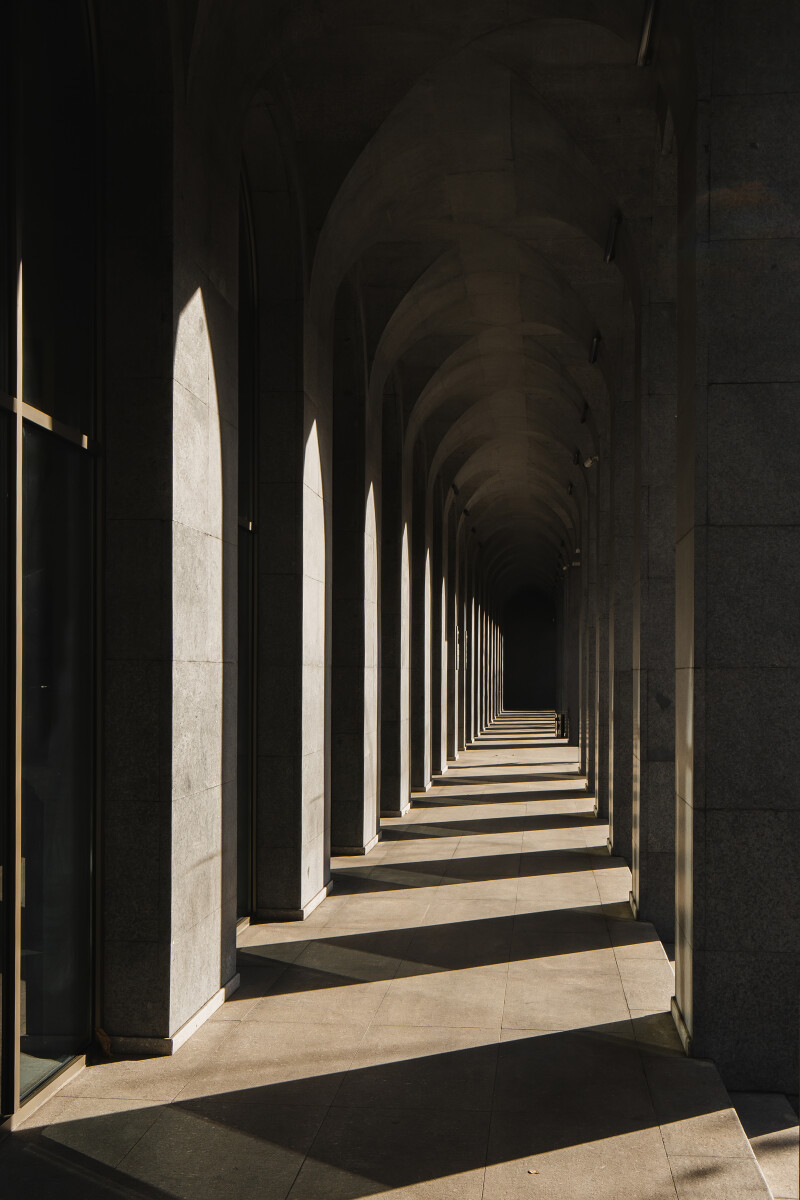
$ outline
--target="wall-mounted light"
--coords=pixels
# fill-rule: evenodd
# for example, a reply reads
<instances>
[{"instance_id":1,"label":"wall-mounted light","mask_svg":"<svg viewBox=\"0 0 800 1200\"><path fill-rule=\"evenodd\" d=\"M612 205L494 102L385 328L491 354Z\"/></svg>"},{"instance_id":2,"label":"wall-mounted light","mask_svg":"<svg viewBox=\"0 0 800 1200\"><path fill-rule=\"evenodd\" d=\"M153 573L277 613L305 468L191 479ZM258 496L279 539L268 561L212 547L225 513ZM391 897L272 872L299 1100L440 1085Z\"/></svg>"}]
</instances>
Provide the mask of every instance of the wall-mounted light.
<instances>
[{"instance_id":1,"label":"wall-mounted light","mask_svg":"<svg viewBox=\"0 0 800 1200\"><path fill-rule=\"evenodd\" d=\"M587 469L591 468L595 463L599 462L599 455L595 455L586 458L583 465Z\"/></svg>"},{"instance_id":2,"label":"wall-mounted light","mask_svg":"<svg viewBox=\"0 0 800 1200\"><path fill-rule=\"evenodd\" d=\"M595 364L597 361L600 343L602 339L600 334L596 333L592 340L589 357L590 364Z\"/></svg>"},{"instance_id":3,"label":"wall-mounted light","mask_svg":"<svg viewBox=\"0 0 800 1200\"><path fill-rule=\"evenodd\" d=\"M608 230L604 255L604 262L608 264L613 261L615 254L615 246L617 231L621 221L621 217L618 213L614 213L611 218Z\"/></svg>"},{"instance_id":4,"label":"wall-mounted light","mask_svg":"<svg viewBox=\"0 0 800 1200\"><path fill-rule=\"evenodd\" d=\"M648 0L645 10L639 49L637 57L637 66L644 67L649 65L650 59L651 41L654 24L656 5L656 0Z\"/></svg>"}]
</instances>

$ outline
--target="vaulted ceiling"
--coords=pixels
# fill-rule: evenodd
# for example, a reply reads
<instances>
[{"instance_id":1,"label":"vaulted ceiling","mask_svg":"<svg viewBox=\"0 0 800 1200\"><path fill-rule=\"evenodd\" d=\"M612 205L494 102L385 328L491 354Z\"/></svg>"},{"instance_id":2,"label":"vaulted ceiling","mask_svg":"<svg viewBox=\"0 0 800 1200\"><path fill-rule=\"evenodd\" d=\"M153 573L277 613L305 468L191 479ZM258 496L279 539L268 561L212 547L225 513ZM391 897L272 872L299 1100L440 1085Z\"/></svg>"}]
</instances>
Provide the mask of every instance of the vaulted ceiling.
<instances>
[{"instance_id":1,"label":"vaulted ceiling","mask_svg":"<svg viewBox=\"0 0 800 1200\"><path fill-rule=\"evenodd\" d=\"M357 277L364 299L370 400L379 404L388 380L401 381L407 453L421 446L430 478L469 520L504 593L526 586L551 587L584 522L594 478L584 461L608 454L611 412L633 380L631 364L647 257L656 139L656 80L636 62L647 6L644 0L440 0L389 6L385 0L228 4L210 2L191 12L187 84L207 101L210 115L244 109L257 89L265 91L286 116L305 211L310 312L322 327L331 318L343 280Z\"/></svg>"}]
</instances>

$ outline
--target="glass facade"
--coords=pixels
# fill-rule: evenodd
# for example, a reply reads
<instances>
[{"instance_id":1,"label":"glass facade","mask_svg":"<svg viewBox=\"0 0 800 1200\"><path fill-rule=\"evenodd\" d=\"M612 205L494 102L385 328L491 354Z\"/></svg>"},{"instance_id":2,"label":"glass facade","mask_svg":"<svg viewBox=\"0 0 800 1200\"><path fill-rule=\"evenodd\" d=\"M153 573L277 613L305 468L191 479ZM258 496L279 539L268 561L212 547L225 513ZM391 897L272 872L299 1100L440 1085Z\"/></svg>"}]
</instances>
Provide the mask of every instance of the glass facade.
<instances>
[{"instance_id":1,"label":"glass facade","mask_svg":"<svg viewBox=\"0 0 800 1200\"><path fill-rule=\"evenodd\" d=\"M26 0L6 8L5 45L14 47L13 60L27 64L22 74L6 73L8 125L3 128L3 161L11 167L2 184L11 220L11 258L0 273L2 321L9 334L3 353L3 388L0 394L0 752L3 815L0 825L2 992L2 1116L10 1115L66 1062L87 1048L92 1035L95 805L96 635L96 317L95 94L88 13L83 0Z\"/></svg>"},{"instance_id":2,"label":"glass facade","mask_svg":"<svg viewBox=\"0 0 800 1200\"><path fill-rule=\"evenodd\" d=\"M22 1098L62 1063L86 1047L91 1035L91 889L94 757L93 670L94 609L93 556L93 460L89 453L27 421L23 429L22 568L22 755L21 844L22 860L20 1034L20 1094Z\"/></svg>"}]
</instances>

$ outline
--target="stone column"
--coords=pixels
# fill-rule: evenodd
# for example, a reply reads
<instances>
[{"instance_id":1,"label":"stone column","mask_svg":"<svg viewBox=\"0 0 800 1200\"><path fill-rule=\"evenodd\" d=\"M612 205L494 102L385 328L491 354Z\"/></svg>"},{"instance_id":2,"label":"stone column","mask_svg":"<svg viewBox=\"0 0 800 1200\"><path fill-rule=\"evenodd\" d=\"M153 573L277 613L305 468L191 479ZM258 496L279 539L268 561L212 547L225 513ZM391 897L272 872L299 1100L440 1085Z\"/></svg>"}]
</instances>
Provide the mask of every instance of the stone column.
<instances>
[{"instance_id":1,"label":"stone column","mask_svg":"<svg viewBox=\"0 0 800 1200\"><path fill-rule=\"evenodd\" d=\"M798 1073L798 954L800 950L800 740L796 735L800 695L800 489L797 485L797 447L800 442L800 358L797 319L800 271L796 129L800 100L796 53L799 25L796 7L765 0L755 17L751 6L697 4L695 19L702 52L697 107L679 126L678 376L676 606L676 777L677 805L676 980L678 1025L697 1056L714 1058L729 1086L748 1090L796 1092Z\"/></svg>"},{"instance_id":2,"label":"stone column","mask_svg":"<svg viewBox=\"0 0 800 1200\"><path fill-rule=\"evenodd\" d=\"M410 806L409 689L409 554L407 502L404 497L402 462L402 408L399 395L387 389L383 406L382 437L381 552L381 589L380 752L380 810L382 815L397 816L406 813Z\"/></svg>"},{"instance_id":3,"label":"stone column","mask_svg":"<svg viewBox=\"0 0 800 1200\"><path fill-rule=\"evenodd\" d=\"M598 518L597 618L596 631L598 690L598 729L596 743L595 807L598 817L607 820L609 816L609 777L611 688L609 627L610 621L611 551L610 473L608 460L604 455L592 470L597 472L593 482Z\"/></svg>"},{"instance_id":4,"label":"stone column","mask_svg":"<svg viewBox=\"0 0 800 1200\"><path fill-rule=\"evenodd\" d=\"M163 43L143 10L141 28L122 84L114 71L103 75L104 98L115 115L114 134L105 144L103 280L105 488L103 710L102 1012L97 1015L118 1053L171 1054L190 1031L235 986L237 601L236 593L238 404L236 339L238 163L199 148L187 128L186 112L166 90L150 93L151 68L169 79L170 63L162 58ZM215 179L214 203L220 219L214 236L201 235L199 214L180 200L196 177ZM105 16L98 14L98 39L105 37Z\"/></svg>"},{"instance_id":5,"label":"stone column","mask_svg":"<svg viewBox=\"0 0 800 1200\"><path fill-rule=\"evenodd\" d=\"M675 681L674 658L675 630L675 551L676 313L675 298L677 194L676 157L659 132L656 158L648 301L644 309L645 339L642 394L637 425L637 495L634 567L634 726L632 907L639 917L654 923L663 940L674 941L675 879Z\"/></svg>"},{"instance_id":6,"label":"stone column","mask_svg":"<svg viewBox=\"0 0 800 1200\"><path fill-rule=\"evenodd\" d=\"M579 739L580 751L580 769L582 774L588 777L588 677L590 618L590 602L591 594L589 575L591 524L590 514L587 510L585 526L582 536L581 602L580 608L579 683L579 703L580 725Z\"/></svg>"},{"instance_id":7,"label":"stone column","mask_svg":"<svg viewBox=\"0 0 800 1200\"><path fill-rule=\"evenodd\" d=\"M476 620L476 607L474 565L473 567L470 554L467 569L468 590L467 595L466 634L467 669L466 675L467 705L465 734L466 744L470 745L474 741L476 726L475 701L475 662L476 640L475 632Z\"/></svg>"},{"instance_id":8,"label":"stone column","mask_svg":"<svg viewBox=\"0 0 800 1200\"><path fill-rule=\"evenodd\" d=\"M427 493L427 470L423 446L418 442L413 452L411 548L411 601L410 624L411 670L410 732L411 744L411 788L418 790L428 790L431 780L431 524L430 502Z\"/></svg>"},{"instance_id":9,"label":"stone column","mask_svg":"<svg viewBox=\"0 0 800 1200\"><path fill-rule=\"evenodd\" d=\"M613 409L611 445L611 521L612 539L609 626L609 671L613 673L609 736L608 800L609 816L609 848L630 863L632 854L633 732L633 573L634 445L634 405L631 389L624 388L625 395L616 397Z\"/></svg>"},{"instance_id":10,"label":"stone column","mask_svg":"<svg viewBox=\"0 0 800 1200\"><path fill-rule=\"evenodd\" d=\"M377 844L379 827L377 730L378 720L377 672L378 654L376 489L379 485L380 459L380 426L367 411L360 322L357 316L357 298L344 294L340 302L334 358L332 605L331 803L331 848L333 854L365 854Z\"/></svg>"},{"instance_id":11,"label":"stone column","mask_svg":"<svg viewBox=\"0 0 800 1200\"><path fill-rule=\"evenodd\" d=\"M481 734L485 725L485 697L484 693L486 662L485 629L485 618L483 586L481 582L477 610L477 642L476 665L476 693L477 735Z\"/></svg>"},{"instance_id":12,"label":"stone column","mask_svg":"<svg viewBox=\"0 0 800 1200\"><path fill-rule=\"evenodd\" d=\"M580 717L581 651L581 608L583 588L582 577L584 573L582 567L571 567L567 573L566 594L566 699L565 708L567 713L569 732L569 744L577 747L580 743L581 721Z\"/></svg>"},{"instance_id":13,"label":"stone column","mask_svg":"<svg viewBox=\"0 0 800 1200\"><path fill-rule=\"evenodd\" d=\"M590 794L596 794L596 747L598 696L597 645L596 629L597 613L598 515L595 502L592 498L589 508L589 541L587 561L587 577L585 663L586 676L585 707L585 732L584 736L585 758L584 768Z\"/></svg>"},{"instance_id":14,"label":"stone column","mask_svg":"<svg viewBox=\"0 0 800 1200\"><path fill-rule=\"evenodd\" d=\"M447 598L445 592L446 564L446 549L443 525L443 499L441 493L441 486L437 484L432 500L431 594L431 772L435 776L447 770L446 726L447 722L447 671L446 612Z\"/></svg>"},{"instance_id":15,"label":"stone column","mask_svg":"<svg viewBox=\"0 0 800 1200\"><path fill-rule=\"evenodd\" d=\"M489 706L488 719L490 723L494 720L495 710L494 703L497 692L498 664L498 631L493 616L489 626L489 647L491 647L491 666L489 666Z\"/></svg>"},{"instance_id":16,"label":"stone column","mask_svg":"<svg viewBox=\"0 0 800 1200\"><path fill-rule=\"evenodd\" d=\"M458 545L456 533L456 516L452 501L448 499L445 517L445 541L447 553L445 623L447 681L446 688L446 760L456 760L458 753L458 736L460 691L459 682L460 671L458 638L459 634L459 578Z\"/></svg>"},{"instance_id":17,"label":"stone column","mask_svg":"<svg viewBox=\"0 0 800 1200\"><path fill-rule=\"evenodd\" d=\"M463 517L457 521L457 542L459 554L459 606L458 610L459 638L458 654L459 658L459 687L457 748L460 752L466 749L468 737L468 580L466 537Z\"/></svg>"}]
</instances>

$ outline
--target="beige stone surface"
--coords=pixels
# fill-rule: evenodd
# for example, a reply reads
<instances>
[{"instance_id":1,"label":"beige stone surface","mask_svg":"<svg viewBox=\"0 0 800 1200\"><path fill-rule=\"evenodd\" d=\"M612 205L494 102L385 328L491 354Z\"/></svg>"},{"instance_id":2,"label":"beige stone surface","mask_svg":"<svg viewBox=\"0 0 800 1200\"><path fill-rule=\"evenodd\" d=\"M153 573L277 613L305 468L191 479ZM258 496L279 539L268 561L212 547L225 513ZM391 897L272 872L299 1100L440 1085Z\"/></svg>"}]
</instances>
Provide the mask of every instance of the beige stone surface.
<instances>
[{"instance_id":1,"label":"beige stone surface","mask_svg":"<svg viewBox=\"0 0 800 1200\"><path fill-rule=\"evenodd\" d=\"M229 1194L243 1200L348 1200L382 1195L417 1200L507 1200L539 1196L557 1200L733 1200L770 1197L767 1185L714 1065L684 1059L669 1013L673 970L651 925L634 922L627 900L630 872L605 850L606 827L592 817L593 803L578 772L577 750L530 734L505 738L502 716L447 776L448 787L434 785L365 860L335 859L336 890L306 923L251 925L240 934L241 988L172 1059L104 1063L87 1069L36 1115L28 1131L48 1145L112 1167L133 1182L188 1200ZM547 799L535 800L541 777L548 777ZM775 1134L762 1143L775 1162Z\"/></svg>"}]
</instances>

